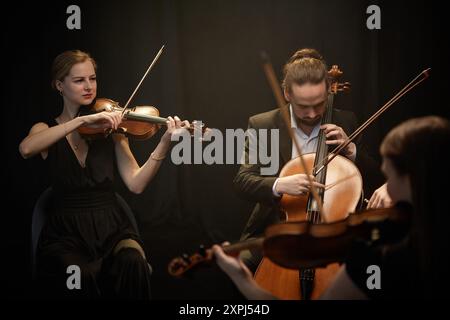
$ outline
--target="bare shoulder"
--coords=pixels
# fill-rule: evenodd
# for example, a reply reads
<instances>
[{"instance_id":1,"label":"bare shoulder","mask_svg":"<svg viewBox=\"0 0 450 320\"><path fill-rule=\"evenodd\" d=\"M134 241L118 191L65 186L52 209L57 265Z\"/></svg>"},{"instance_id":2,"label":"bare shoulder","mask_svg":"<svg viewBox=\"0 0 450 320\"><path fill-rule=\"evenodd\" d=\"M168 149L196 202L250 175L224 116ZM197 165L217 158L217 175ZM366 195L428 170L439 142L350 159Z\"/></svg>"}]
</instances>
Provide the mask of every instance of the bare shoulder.
<instances>
[{"instance_id":1,"label":"bare shoulder","mask_svg":"<svg viewBox=\"0 0 450 320\"><path fill-rule=\"evenodd\" d=\"M34 124L30 130L28 137L38 133L43 131L49 128L48 124L47 124L43 122L39 122L35 124ZM41 155L41 156L44 160L47 158L48 154L48 150L44 150L40 153Z\"/></svg>"}]
</instances>

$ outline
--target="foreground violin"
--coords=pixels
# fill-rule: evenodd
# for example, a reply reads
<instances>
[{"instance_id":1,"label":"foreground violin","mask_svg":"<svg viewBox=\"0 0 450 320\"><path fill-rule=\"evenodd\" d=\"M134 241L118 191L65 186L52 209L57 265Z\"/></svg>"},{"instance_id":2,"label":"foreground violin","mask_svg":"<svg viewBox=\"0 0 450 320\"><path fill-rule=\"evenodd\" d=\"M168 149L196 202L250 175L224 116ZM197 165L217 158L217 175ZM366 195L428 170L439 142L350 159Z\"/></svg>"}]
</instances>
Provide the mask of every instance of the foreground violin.
<instances>
[{"instance_id":1,"label":"foreground violin","mask_svg":"<svg viewBox=\"0 0 450 320\"><path fill-rule=\"evenodd\" d=\"M309 221L277 223L266 228L264 237L240 242L223 247L224 252L230 255L236 255L242 250L262 247L264 255L274 263L288 269L311 268L324 267L331 263L345 261L346 256L354 240L362 240L377 244L385 244L394 243L402 239L409 230L411 209L408 204L400 204L394 208L382 209L373 209L351 214L345 219L329 223L316 224ZM186 255L175 258L169 263L168 272L173 276L181 276L186 272L196 266L214 259L212 250L201 247L200 251L190 256Z\"/></svg>"},{"instance_id":2,"label":"foreground violin","mask_svg":"<svg viewBox=\"0 0 450 320\"><path fill-rule=\"evenodd\" d=\"M120 133L137 140L144 140L150 138L159 130L162 125L166 125L168 119L159 116L159 110L153 106L138 106L131 108L124 109L116 102L110 99L102 98L98 98L92 106L84 112L91 113L97 113L105 111L112 112L119 112L123 113L123 118L121 123L117 130L113 130L96 125L82 126L78 128L78 132L85 138L98 138L105 137L112 133ZM205 132L206 128L203 123L194 120L191 124L191 126L185 128L192 134L194 134L195 130L198 130L200 138Z\"/></svg>"}]
</instances>

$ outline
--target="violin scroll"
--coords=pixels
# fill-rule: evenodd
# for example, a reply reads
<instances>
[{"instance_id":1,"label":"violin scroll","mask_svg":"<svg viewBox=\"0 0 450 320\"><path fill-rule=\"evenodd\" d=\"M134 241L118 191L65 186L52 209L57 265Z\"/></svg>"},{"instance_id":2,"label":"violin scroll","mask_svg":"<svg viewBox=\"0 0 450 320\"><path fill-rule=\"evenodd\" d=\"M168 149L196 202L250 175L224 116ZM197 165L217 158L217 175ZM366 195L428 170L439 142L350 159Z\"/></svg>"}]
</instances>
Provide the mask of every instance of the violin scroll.
<instances>
[{"instance_id":1,"label":"violin scroll","mask_svg":"<svg viewBox=\"0 0 450 320\"><path fill-rule=\"evenodd\" d=\"M207 249L206 250L204 246L200 246L199 250L195 253L190 256L186 254L184 254L179 257L172 259L168 266L168 273L175 277L180 277L188 271L196 266L205 262L209 262L213 260L213 254L211 249Z\"/></svg>"},{"instance_id":2,"label":"violin scroll","mask_svg":"<svg viewBox=\"0 0 450 320\"><path fill-rule=\"evenodd\" d=\"M177 277L184 275L187 271L193 268L206 262L212 262L214 259L214 255L211 248L206 249L204 246L200 246L198 252L190 256L183 254L182 256L172 259L168 266L168 271L170 275ZM263 244L264 238L252 238L252 239L241 241L230 245L226 245L222 246L224 252L229 255L237 256L239 252L245 249L261 249Z\"/></svg>"}]
</instances>

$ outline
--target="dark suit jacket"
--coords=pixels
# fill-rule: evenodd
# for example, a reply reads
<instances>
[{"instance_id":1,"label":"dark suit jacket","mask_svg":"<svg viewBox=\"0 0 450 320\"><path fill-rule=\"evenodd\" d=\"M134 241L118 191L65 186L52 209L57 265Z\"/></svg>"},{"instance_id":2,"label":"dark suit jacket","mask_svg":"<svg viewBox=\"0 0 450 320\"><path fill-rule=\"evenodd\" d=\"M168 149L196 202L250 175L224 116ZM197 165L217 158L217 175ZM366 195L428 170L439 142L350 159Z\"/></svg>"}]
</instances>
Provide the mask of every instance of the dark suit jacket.
<instances>
[{"instance_id":1,"label":"dark suit jacket","mask_svg":"<svg viewBox=\"0 0 450 320\"><path fill-rule=\"evenodd\" d=\"M292 142L290 138L280 110L276 109L250 117L248 127L256 129L279 129L279 157L280 161L277 174L273 176L262 176L259 169L264 166L259 163L255 164L242 164L234 180L234 187L237 193L245 199L253 201L257 203L240 238L244 239L262 234L266 226L275 223L279 221L280 212L278 204L279 199L273 195L272 187L280 172L284 165L291 159L292 151ZM361 142L361 136L354 141L357 147L357 152L355 163L363 176L364 190L370 189L370 196L375 186L380 186L384 181L379 169L379 164L373 159L368 154ZM356 117L353 112L336 109L333 109L332 122L340 127L349 135L355 131L358 125ZM246 139L244 154L247 157L249 153L249 146L248 139ZM268 150L270 150L270 139L268 139ZM370 179L365 179L368 174Z\"/></svg>"}]
</instances>

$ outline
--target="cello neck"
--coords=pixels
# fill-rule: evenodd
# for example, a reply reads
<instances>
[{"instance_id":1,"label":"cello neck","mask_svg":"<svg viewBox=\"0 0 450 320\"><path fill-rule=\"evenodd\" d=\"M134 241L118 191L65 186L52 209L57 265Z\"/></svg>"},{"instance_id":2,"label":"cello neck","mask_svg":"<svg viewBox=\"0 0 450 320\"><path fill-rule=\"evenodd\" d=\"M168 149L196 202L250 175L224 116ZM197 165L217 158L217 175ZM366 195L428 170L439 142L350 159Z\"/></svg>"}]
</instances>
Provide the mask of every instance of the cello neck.
<instances>
[{"instance_id":1,"label":"cello neck","mask_svg":"<svg viewBox=\"0 0 450 320\"><path fill-rule=\"evenodd\" d=\"M317 182L324 184L326 183L327 167L317 173L316 169L320 163L322 163L328 158L329 150L328 146L326 143L326 136L324 130L321 129L319 132L318 140L314 162L313 172L312 173L315 177ZM322 217L316 200L309 196L306 210L307 212L307 220L314 223L318 223L322 222ZM325 112L322 118L321 125L331 123L333 110L334 95L331 91L328 95L327 99ZM319 198L321 202L323 202L325 190L319 189L317 192Z\"/></svg>"},{"instance_id":2,"label":"cello neck","mask_svg":"<svg viewBox=\"0 0 450 320\"><path fill-rule=\"evenodd\" d=\"M326 143L326 137L324 131L321 129L319 133L318 141L316 149L316 155L314 163L314 167L315 169L318 163L323 163L323 160L328 157L329 149ZM331 123L333 110L334 94L330 92L328 95L325 113L322 118L321 125ZM325 174L317 174L315 170L314 170L312 175L316 176L316 180L321 183L325 183Z\"/></svg>"}]
</instances>

